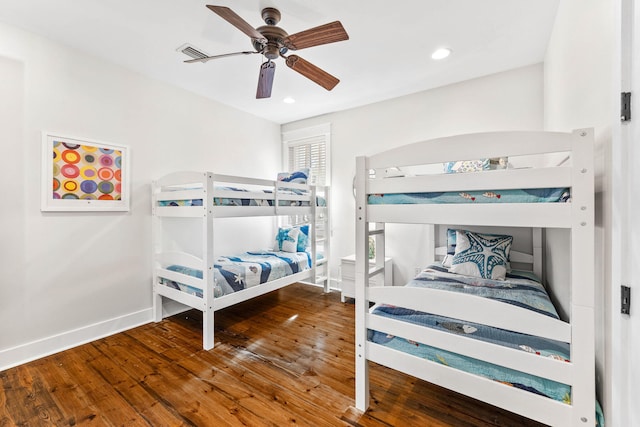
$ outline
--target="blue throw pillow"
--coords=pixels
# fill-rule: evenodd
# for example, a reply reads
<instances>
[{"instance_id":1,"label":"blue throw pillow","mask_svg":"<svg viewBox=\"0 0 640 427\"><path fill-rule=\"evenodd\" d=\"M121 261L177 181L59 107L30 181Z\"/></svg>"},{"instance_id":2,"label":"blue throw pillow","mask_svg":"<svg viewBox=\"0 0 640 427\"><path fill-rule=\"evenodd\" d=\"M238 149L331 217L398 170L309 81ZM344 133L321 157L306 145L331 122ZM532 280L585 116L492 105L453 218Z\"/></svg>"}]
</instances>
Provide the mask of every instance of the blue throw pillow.
<instances>
[{"instance_id":1,"label":"blue throw pillow","mask_svg":"<svg viewBox=\"0 0 640 427\"><path fill-rule=\"evenodd\" d=\"M297 245L297 252L306 252L309 245L309 225L305 224L297 227L299 231Z\"/></svg>"},{"instance_id":2,"label":"blue throw pillow","mask_svg":"<svg viewBox=\"0 0 640 427\"><path fill-rule=\"evenodd\" d=\"M275 245L274 249L278 251L289 252L297 252L298 244L298 237L300 233L299 229L295 228L279 228L275 240Z\"/></svg>"},{"instance_id":3,"label":"blue throw pillow","mask_svg":"<svg viewBox=\"0 0 640 427\"><path fill-rule=\"evenodd\" d=\"M476 233L465 230L456 230L456 247L450 272L460 274L488 279L499 280L504 280L508 266L507 264L509 257L513 237L506 235L499 235Z\"/></svg>"}]
</instances>

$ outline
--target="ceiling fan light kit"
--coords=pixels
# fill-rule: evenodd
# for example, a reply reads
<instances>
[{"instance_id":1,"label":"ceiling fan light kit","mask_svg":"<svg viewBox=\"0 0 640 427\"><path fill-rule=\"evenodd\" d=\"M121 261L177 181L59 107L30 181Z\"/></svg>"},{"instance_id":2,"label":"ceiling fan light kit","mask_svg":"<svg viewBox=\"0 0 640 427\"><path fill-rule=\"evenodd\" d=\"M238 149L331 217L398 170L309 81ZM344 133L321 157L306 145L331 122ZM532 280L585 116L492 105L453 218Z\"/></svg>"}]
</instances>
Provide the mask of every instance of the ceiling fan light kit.
<instances>
[{"instance_id":1,"label":"ceiling fan light kit","mask_svg":"<svg viewBox=\"0 0 640 427\"><path fill-rule=\"evenodd\" d=\"M244 33L250 38L255 51L244 51L204 57L185 61L186 63L205 62L214 59L238 55L261 54L268 60L261 65L256 95L256 99L267 98L271 96L276 63L272 61L280 57L285 58L285 63L288 67L326 89L330 91L339 83L338 79L325 71L296 55L286 55L289 50L297 50L346 40L350 39L341 23L336 21L306 30L290 35L283 29L277 26L281 18L280 10L270 7L264 8L261 15L266 25L254 28L242 18L229 8L224 6L206 5L209 9Z\"/></svg>"},{"instance_id":2,"label":"ceiling fan light kit","mask_svg":"<svg viewBox=\"0 0 640 427\"><path fill-rule=\"evenodd\" d=\"M447 58L452 53L451 49L447 48L438 48L431 55L432 59L437 60L441 60Z\"/></svg>"}]
</instances>

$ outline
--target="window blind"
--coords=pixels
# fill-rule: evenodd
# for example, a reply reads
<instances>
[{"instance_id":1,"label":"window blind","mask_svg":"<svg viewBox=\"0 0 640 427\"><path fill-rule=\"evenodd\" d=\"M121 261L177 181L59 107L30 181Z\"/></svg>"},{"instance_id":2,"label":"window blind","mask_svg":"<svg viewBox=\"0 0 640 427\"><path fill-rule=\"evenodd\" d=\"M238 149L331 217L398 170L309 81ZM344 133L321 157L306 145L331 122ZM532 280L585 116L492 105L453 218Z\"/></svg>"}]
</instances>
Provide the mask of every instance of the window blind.
<instances>
[{"instance_id":1,"label":"window blind","mask_svg":"<svg viewBox=\"0 0 640 427\"><path fill-rule=\"evenodd\" d=\"M322 185L326 185L328 172L327 161L327 137L323 134L287 142L288 150L288 167L289 171L294 171L306 168L310 168L311 184Z\"/></svg>"}]
</instances>

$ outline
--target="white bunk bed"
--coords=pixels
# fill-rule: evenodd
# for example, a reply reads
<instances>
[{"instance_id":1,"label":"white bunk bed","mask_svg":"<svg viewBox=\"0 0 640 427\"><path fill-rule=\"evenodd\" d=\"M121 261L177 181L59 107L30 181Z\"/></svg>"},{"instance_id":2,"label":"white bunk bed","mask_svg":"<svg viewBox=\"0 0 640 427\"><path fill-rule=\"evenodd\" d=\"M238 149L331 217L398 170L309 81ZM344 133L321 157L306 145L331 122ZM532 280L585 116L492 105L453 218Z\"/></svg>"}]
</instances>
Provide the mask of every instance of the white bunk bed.
<instances>
[{"instance_id":1,"label":"white bunk bed","mask_svg":"<svg viewBox=\"0 0 640 427\"><path fill-rule=\"evenodd\" d=\"M356 408L365 411L369 405L368 361L372 361L549 425L558 426L595 426L594 285L594 207L593 130L583 129L569 133L549 132L500 132L460 135L415 143L370 156L357 157L356 195ZM532 227L534 250L541 247L541 230L555 228L570 229L570 283L553 285L570 287L569 319L560 320L513 305L478 296L427 288L370 286L369 278L383 270L385 223L450 224L465 226ZM374 314L369 302L381 303L516 332L569 344L571 361L562 361L503 346L392 319ZM516 371L570 386L570 403L552 399L384 346L368 339L372 330L395 336ZM370 204L370 197L391 194L429 192L467 192L518 189L570 188L570 203L496 203L440 204ZM384 170L462 160L520 156L532 156L561 152L569 154L571 160L558 167L505 169L466 173L384 177ZM368 237L376 236L376 269L370 272L367 253ZM540 274L540 250L519 260L533 263L535 271Z\"/></svg>"},{"instance_id":2,"label":"white bunk bed","mask_svg":"<svg viewBox=\"0 0 640 427\"><path fill-rule=\"evenodd\" d=\"M210 172L175 172L152 182L154 319L157 323L163 319L163 297L173 300L203 312L203 347L208 350L214 347L214 313L221 309L297 282L323 283L325 292L329 292L328 270L329 250L329 217L328 213L329 187L215 174ZM214 296L215 277L214 266L217 257L230 254L217 253L214 247L214 220L218 218L243 217L255 217L260 216L277 217L278 224L291 223L295 220L308 224L309 236L308 254L297 254L308 259L305 263L309 268L254 286L220 296ZM177 219L197 227L188 230L197 234L189 239L198 243L188 253L181 247L175 248L170 235L176 231L162 222ZM165 285L167 280L198 291L197 295ZM196 270L202 278L184 272Z\"/></svg>"}]
</instances>

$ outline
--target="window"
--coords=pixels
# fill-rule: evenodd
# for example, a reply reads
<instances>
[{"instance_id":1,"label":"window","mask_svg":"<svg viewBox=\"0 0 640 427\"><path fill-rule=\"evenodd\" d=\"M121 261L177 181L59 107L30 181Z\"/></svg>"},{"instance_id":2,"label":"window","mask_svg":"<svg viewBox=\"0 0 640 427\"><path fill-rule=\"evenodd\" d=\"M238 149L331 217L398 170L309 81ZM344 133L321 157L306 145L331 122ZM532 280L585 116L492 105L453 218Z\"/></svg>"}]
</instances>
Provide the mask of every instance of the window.
<instances>
[{"instance_id":1,"label":"window","mask_svg":"<svg viewBox=\"0 0 640 427\"><path fill-rule=\"evenodd\" d=\"M330 124L326 124L283 133L282 135L283 145L283 164L290 172L306 168L310 168L310 183L318 185L330 185L329 151L330 141Z\"/></svg>"}]
</instances>

